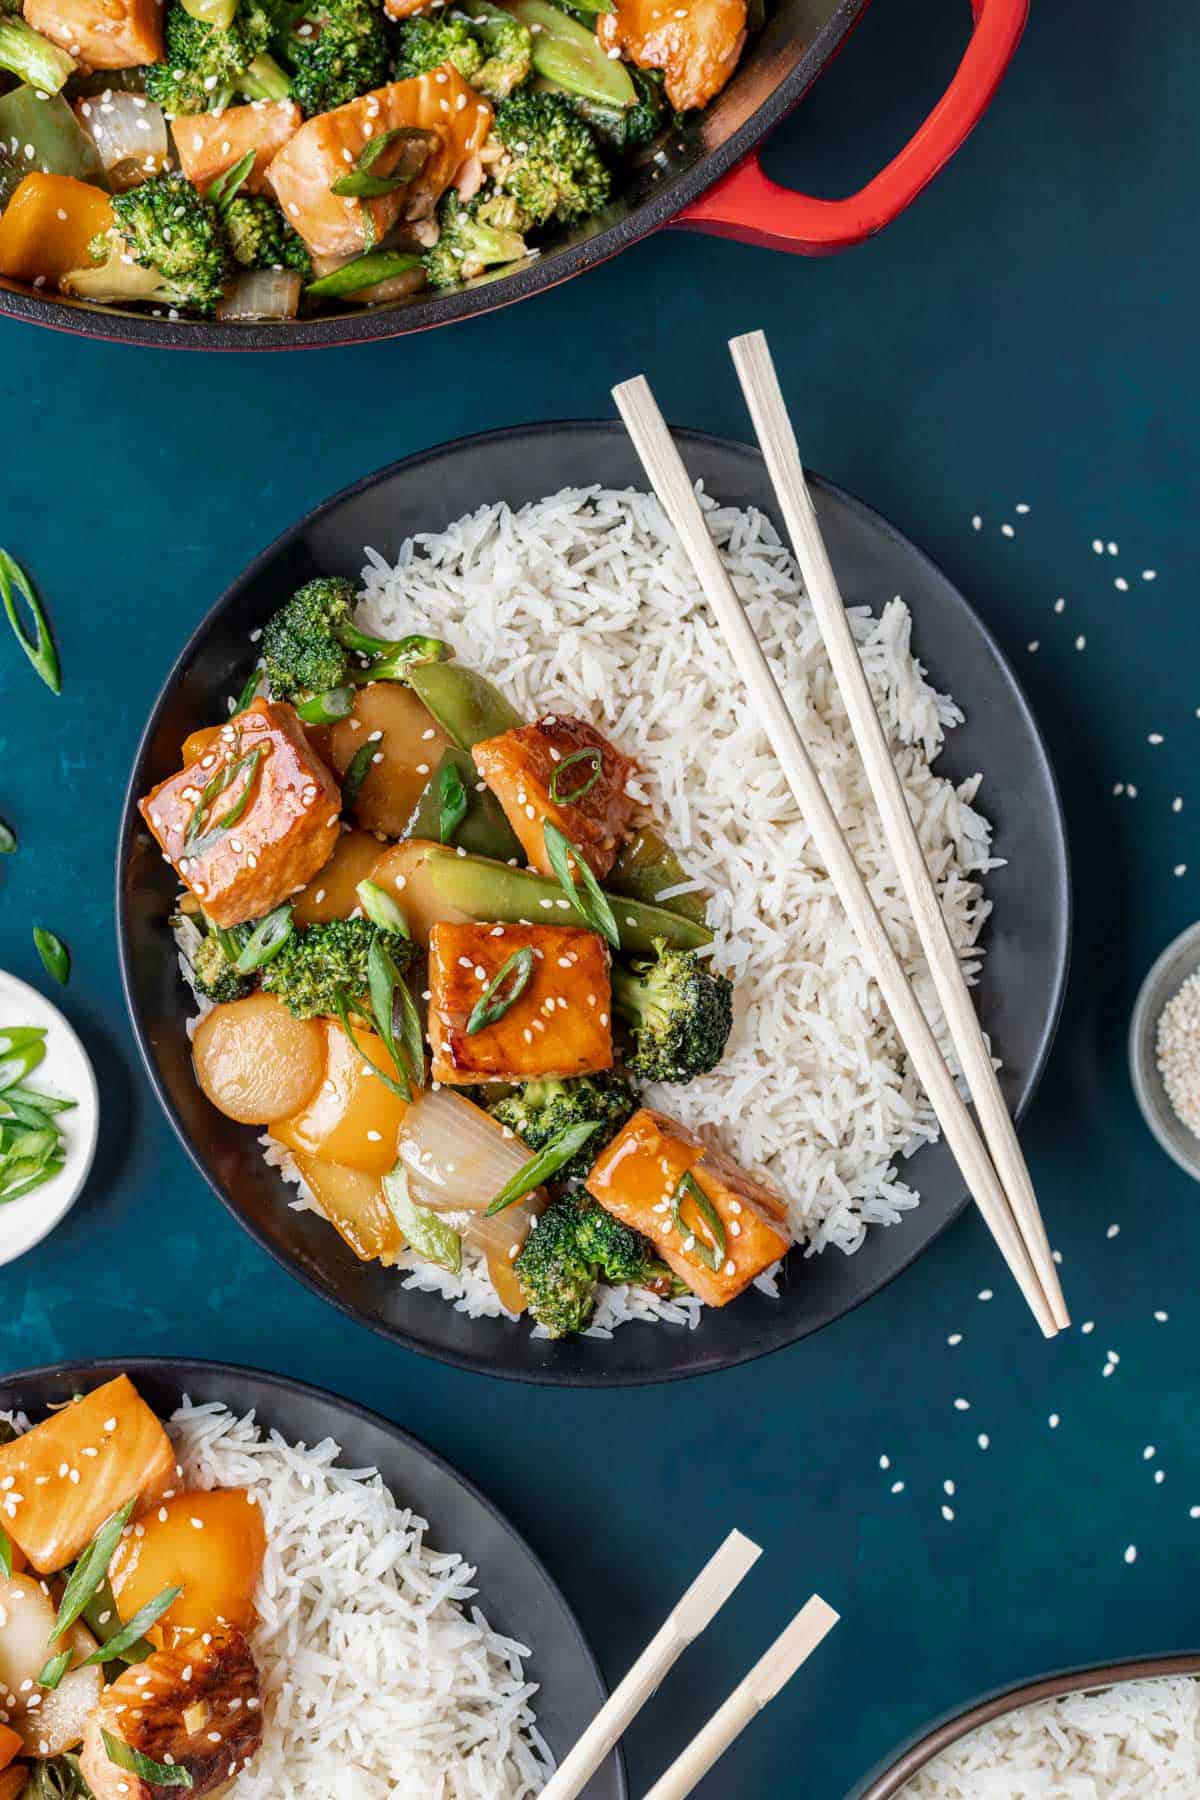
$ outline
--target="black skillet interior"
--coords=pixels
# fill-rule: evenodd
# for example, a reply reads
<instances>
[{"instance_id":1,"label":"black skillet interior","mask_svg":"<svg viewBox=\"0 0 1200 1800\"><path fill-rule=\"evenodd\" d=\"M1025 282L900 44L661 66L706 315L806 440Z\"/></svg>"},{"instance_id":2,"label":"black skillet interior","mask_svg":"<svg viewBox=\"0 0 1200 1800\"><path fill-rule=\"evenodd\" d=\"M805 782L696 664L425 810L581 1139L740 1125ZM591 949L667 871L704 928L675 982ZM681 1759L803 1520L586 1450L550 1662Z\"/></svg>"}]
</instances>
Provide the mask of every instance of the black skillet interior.
<instances>
[{"instance_id":1,"label":"black skillet interior","mask_svg":"<svg viewBox=\"0 0 1200 1800\"><path fill-rule=\"evenodd\" d=\"M185 1392L195 1403L219 1401L240 1415L253 1409L261 1426L276 1429L290 1441L314 1444L329 1436L340 1445L345 1466L378 1468L393 1496L430 1522L428 1541L433 1548L457 1551L478 1570L478 1604L494 1628L531 1647L527 1676L541 1685L534 1703L539 1729L560 1759L605 1701L605 1688L594 1658L563 1595L525 1541L482 1493L426 1446L380 1416L329 1393L283 1377L215 1362L135 1357L127 1360L60 1364L5 1376L0 1382L0 1411L24 1411L35 1424L49 1408L126 1373L159 1417L169 1418ZM619 1753L609 1758L584 1791L584 1800L627 1800L627 1785Z\"/></svg>"},{"instance_id":2,"label":"black skillet interior","mask_svg":"<svg viewBox=\"0 0 1200 1800\"><path fill-rule=\"evenodd\" d=\"M180 320L56 299L0 283L0 312L67 332L170 348L263 350L373 341L452 322L526 298L602 262L662 226L765 139L802 96L857 22L868 0L773 0L765 25L752 39L732 80L710 107L665 135L628 168L609 207L559 239L512 275L478 281L460 289L372 309L346 307L308 320L241 324Z\"/></svg>"},{"instance_id":3,"label":"black skillet interior","mask_svg":"<svg viewBox=\"0 0 1200 1800\"><path fill-rule=\"evenodd\" d=\"M779 1300L752 1290L724 1310L707 1309L697 1330L628 1323L609 1341L581 1338L555 1343L532 1339L527 1323L469 1319L439 1297L405 1290L395 1273L358 1261L323 1220L288 1210L282 1180L263 1163L254 1133L217 1115L194 1084L184 1026L191 1000L178 974L167 922L175 892L172 876L136 813L135 799L176 768L185 734L221 715L225 696L241 686L249 663L248 635L299 584L317 574L359 574L366 544L392 559L408 534L437 528L487 501L525 502L569 485L645 485L634 451L617 425L577 423L491 433L409 458L339 494L275 542L216 603L167 677L133 768L118 848L117 905L123 978L135 1032L158 1097L198 1169L261 1245L314 1290L374 1330L439 1359L493 1374L570 1385L641 1382L689 1376L746 1360L795 1341L841 1316L905 1268L964 1207L964 1187L944 1145L923 1147L902 1169L923 1196L921 1206L894 1228L874 1229L855 1256L790 1257ZM1005 1097L1019 1111L1028 1103L1050 1046L1066 980L1070 908L1066 845L1057 791L1042 741L1015 678L981 623L939 569L862 503L818 480L814 485L823 529L847 604L879 605L900 593L913 609L915 649L939 686L952 692L967 713L938 766L957 780L983 769L981 805L996 827L996 854L1008 860L986 883L995 905L979 1007L1002 1063ZM769 484L757 451L683 431L677 434L691 473L722 501L773 513Z\"/></svg>"}]
</instances>

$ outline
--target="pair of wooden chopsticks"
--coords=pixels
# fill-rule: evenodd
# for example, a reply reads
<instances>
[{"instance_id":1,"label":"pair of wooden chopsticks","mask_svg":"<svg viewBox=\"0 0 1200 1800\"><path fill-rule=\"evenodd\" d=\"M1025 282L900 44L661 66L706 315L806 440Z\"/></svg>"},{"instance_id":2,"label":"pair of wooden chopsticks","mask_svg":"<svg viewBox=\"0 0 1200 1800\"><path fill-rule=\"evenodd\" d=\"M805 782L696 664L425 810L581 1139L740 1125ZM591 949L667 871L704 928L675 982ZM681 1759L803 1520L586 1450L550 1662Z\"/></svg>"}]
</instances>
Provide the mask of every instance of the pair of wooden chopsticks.
<instances>
[{"instance_id":1,"label":"pair of wooden chopsticks","mask_svg":"<svg viewBox=\"0 0 1200 1800\"><path fill-rule=\"evenodd\" d=\"M689 476L644 377L614 388L614 398L656 494L680 537L858 939L865 965L876 982L970 1191L1046 1338L1070 1322L1030 1178L876 711L809 493L796 442L764 334L757 332L731 341L731 352L809 599L812 604L953 1042L982 1126L985 1148L852 856L797 728L737 596L709 531Z\"/></svg>"},{"instance_id":2,"label":"pair of wooden chopsticks","mask_svg":"<svg viewBox=\"0 0 1200 1800\"><path fill-rule=\"evenodd\" d=\"M705 1629L761 1555L761 1548L735 1529L727 1538L685 1593L656 1634L542 1790L541 1800L574 1800L684 1651ZM770 1702L838 1621L838 1614L815 1594L697 1735L645 1796L645 1800L684 1800L755 1715Z\"/></svg>"}]
</instances>

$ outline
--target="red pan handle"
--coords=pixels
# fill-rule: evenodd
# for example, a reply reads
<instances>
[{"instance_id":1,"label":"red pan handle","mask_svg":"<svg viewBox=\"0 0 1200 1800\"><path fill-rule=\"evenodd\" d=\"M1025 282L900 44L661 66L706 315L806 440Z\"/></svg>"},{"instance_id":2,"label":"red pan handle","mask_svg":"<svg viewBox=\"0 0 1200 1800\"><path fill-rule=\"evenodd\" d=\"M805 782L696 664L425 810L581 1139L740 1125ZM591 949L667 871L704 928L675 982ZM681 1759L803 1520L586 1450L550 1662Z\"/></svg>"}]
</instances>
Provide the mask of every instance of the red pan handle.
<instances>
[{"instance_id":1,"label":"red pan handle","mask_svg":"<svg viewBox=\"0 0 1200 1800\"><path fill-rule=\"evenodd\" d=\"M885 227L905 209L957 151L986 110L1019 43L1028 16L1029 0L971 0L975 23L971 40L945 94L901 152L859 192L842 200L827 201L795 192L767 177L754 153L672 220L671 224L768 248L819 256L861 243Z\"/></svg>"}]
</instances>

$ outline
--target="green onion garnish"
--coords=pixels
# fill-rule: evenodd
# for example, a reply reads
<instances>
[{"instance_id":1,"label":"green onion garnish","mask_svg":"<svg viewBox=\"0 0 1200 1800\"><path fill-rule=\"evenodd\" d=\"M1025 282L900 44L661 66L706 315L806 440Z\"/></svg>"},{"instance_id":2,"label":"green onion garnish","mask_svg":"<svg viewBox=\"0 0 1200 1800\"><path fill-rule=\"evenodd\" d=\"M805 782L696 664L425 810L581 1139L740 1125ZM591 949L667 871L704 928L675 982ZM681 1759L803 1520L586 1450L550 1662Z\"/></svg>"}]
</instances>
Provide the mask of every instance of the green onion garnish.
<instances>
[{"instance_id":1,"label":"green onion garnish","mask_svg":"<svg viewBox=\"0 0 1200 1800\"><path fill-rule=\"evenodd\" d=\"M340 993L335 996L335 1008L340 1024L363 1063L382 1081L387 1088L407 1103L411 1103L413 1098L411 1087L402 1077L398 1079L399 1067L397 1063L397 1075L390 1075L378 1066L359 1044L350 1020L350 1004L344 994Z\"/></svg>"},{"instance_id":2,"label":"green onion garnish","mask_svg":"<svg viewBox=\"0 0 1200 1800\"><path fill-rule=\"evenodd\" d=\"M110 1562L133 1509L135 1498L131 1497L119 1511L113 1515L100 1527L88 1548L75 1564L63 1592L57 1617L49 1642L53 1643L80 1617L98 1586L105 1580Z\"/></svg>"},{"instance_id":3,"label":"green onion garnish","mask_svg":"<svg viewBox=\"0 0 1200 1800\"><path fill-rule=\"evenodd\" d=\"M400 127L368 141L359 156L354 170L332 182L330 191L337 196L364 199L380 198L410 184L423 167L432 147L430 134L413 128ZM392 169L385 175L377 176L371 172L391 144L404 140L403 149Z\"/></svg>"},{"instance_id":4,"label":"green onion garnish","mask_svg":"<svg viewBox=\"0 0 1200 1800\"><path fill-rule=\"evenodd\" d=\"M61 985L65 986L69 980L71 961L69 949L57 935L48 929L40 926L33 928L34 942L47 973Z\"/></svg>"},{"instance_id":5,"label":"green onion garnish","mask_svg":"<svg viewBox=\"0 0 1200 1800\"><path fill-rule=\"evenodd\" d=\"M600 1127L599 1121L586 1121L565 1128L554 1136L547 1145L520 1168L486 1208L484 1216L492 1216L504 1210L553 1177L590 1138Z\"/></svg>"},{"instance_id":6,"label":"green onion garnish","mask_svg":"<svg viewBox=\"0 0 1200 1800\"><path fill-rule=\"evenodd\" d=\"M396 901L378 884L371 880L366 879L357 884L356 891L365 915L381 929L406 938L411 936L406 918Z\"/></svg>"},{"instance_id":7,"label":"green onion garnish","mask_svg":"<svg viewBox=\"0 0 1200 1800\"><path fill-rule=\"evenodd\" d=\"M7 1031L0 1031L0 1094L18 1084L43 1061L46 1053L44 1040L46 1033L44 1028L13 1028Z\"/></svg>"},{"instance_id":8,"label":"green onion garnish","mask_svg":"<svg viewBox=\"0 0 1200 1800\"><path fill-rule=\"evenodd\" d=\"M126 1653L137 1645L147 1631L156 1623L183 1592L182 1585L163 1589L132 1616L130 1620L95 1650L81 1666L124 1660Z\"/></svg>"},{"instance_id":9,"label":"green onion garnish","mask_svg":"<svg viewBox=\"0 0 1200 1800\"><path fill-rule=\"evenodd\" d=\"M183 1766L161 1764L133 1749L101 1727L101 1735L105 1751L110 1762L154 1786L191 1789L194 1785L191 1773Z\"/></svg>"},{"instance_id":10,"label":"green onion garnish","mask_svg":"<svg viewBox=\"0 0 1200 1800\"><path fill-rule=\"evenodd\" d=\"M56 696L61 692L61 674L59 661L45 613L25 572L6 550L0 549L0 596L14 635L40 677ZM19 613L14 588L24 601L32 618L34 631L32 636Z\"/></svg>"},{"instance_id":11,"label":"green onion garnish","mask_svg":"<svg viewBox=\"0 0 1200 1800\"><path fill-rule=\"evenodd\" d=\"M454 762L447 760L440 765L438 777L439 821L439 839L444 844L451 842L468 809L468 798L461 774Z\"/></svg>"},{"instance_id":12,"label":"green onion garnish","mask_svg":"<svg viewBox=\"0 0 1200 1800\"><path fill-rule=\"evenodd\" d=\"M251 673L239 694L230 717L235 717L246 711L256 696L260 679L260 670L256 667Z\"/></svg>"},{"instance_id":13,"label":"green onion garnish","mask_svg":"<svg viewBox=\"0 0 1200 1800\"><path fill-rule=\"evenodd\" d=\"M533 973L535 960L532 948L524 945L508 957L474 1006L467 1021L466 1032L470 1036L493 1024L504 1016L524 991Z\"/></svg>"},{"instance_id":14,"label":"green onion garnish","mask_svg":"<svg viewBox=\"0 0 1200 1800\"><path fill-rule=\"evenodd\" d=\"M4 1527L0 1525L0 1567L6 1579L12 1576L13 1556L11 1541Z\"/></svg>"},{"instance_id":15,"label":"green onion garnish","mask_svg":"<svg viewBox=\"0 0 1200 1800\"><path fill-rule=\"evenodd\" d=\"M433 1210L419 1205L412 1200L408 1187L407 1172L400 1162L382 1181L384 1195L406 1240L420 1256L456 1274L462 1267L462 1240L460 1234Z\"/></svg>"},{"instance_id":16,"label":"green onion garnish","mask_svg":"<svg viewBox=\"0 0 1200 1800\"><path fill-rule=\"evenodd\" d=\"M0 819L0 854L10 854L16 852L18 845L15 830L4 821Z\"/></svg>"},{"instance_id":17,"label":"green onion garnish","mask_svg":"<svg viewBox=\"0 0 1200 1800\"><path fill-rule=\"evenodd\" d=\"M353 710L355 696L353 686L341 686L312 696L295 707L298 717L305 723L317 726L334 724L345 720Z\"/></svg>"},{"instance_id":18,"label":"green onion garnish","mask_svg":"<svg viewBox=\"0 0 1200 1800\"><path fill-rule=\"evenodd\" d=\"M408 993L403 979L381 933L373 939L368 955L368 982L373 1018L378 1033L386 1047L402 1083L409 1086L409 1075L416 1077L418 1087L424 1084L424 1060L419 1030L416 1039L416 1057L414 1062L412 1041L408 1038L401 1044L405 1023L402 1005L397 1004L402 991Z\"/></svg>"},{"instance_id":19,"label":"green onion garnish","mask_svg":"<svg viewBox=\"0 0 1200 1800\"><path fill-rule=\"evenodd\" d=\"M600 777L603 766L603 753L597 746L579 750L564 758L554 769L548 788L550 799L559 804L575 804L594 788ZM584 761L591 762L591 773L586 777L581 785L564 793L560 787L560 779L569 768Z\"/></svg>"},{"instance_id":20,"label":"green onion garnish","mask_svg":"<svg viewBox=\"0 0 1200 1800\"><path fill-rule=\"evenodd\" d=\"M369 250L308 284L304 291L308 297L334 299L348 296L422 266L422 257L412 252Z\"/></svg>"},{"instance_id":21,"label":"green onion garnish","mask_svg":"<svg viewBox=\"0 0 1200 1800\"><path fill-rule=\"evenodd\" d=\"M263 968L273 960L294 932L291 901L285 901L261 919L235 958L234 967L236 973L244 976Z\"/></svg>"},{"instance_id":22,"label":"green onion garnish","mask_svg":"<svg viewBox=\"0 0 1200 1800\"><path fill-rule=\"evenodd\" d=\"M256 159L256 152L251 149L213 181L207 189L206 198L223 216L227 213L229 206L251 173Z\"/></svg>"},{"instance_id":23,"label":"green onion garnish","mask_svg":"<svg viewBox=\"0 0 1200 1800\"><path fill-rule=\"evenodd\" d=\"M260 745L245 755L225 764L210 780L202 790L192 813L182 847L185 854L195 857L202 856L232 828L244 814L250 799L256 774L264 755L264 747ZM205 831L212 805L244 772L246 779L242 792L211 829Z\"/></svg>"},{"instance_id":24,"label":"green onion garnish","mask_svg":"<svg viewBox=\"0 0 1200 1800\"><path fill-rule=\"evenodd\" d=\"M620 935L609 901L599 886L582 853L556 825L547 819L543 826L543 839L548 859L564 893L589 927L607 940L612 947L620 949ZM571 865L573 859L582 887L572 878Z\"/></svg>"},{"instance_id":25,"label":"green onion garnish","mask_svg":"<svg viewBox=\"0 0 1200 1800\"><path fill-rule=\"evenodd\" d=\"M726 1257L727 1241L724 1224L715 1206L691 1172L687 1170L682 1177L672 1197L671 1218L677 1229L687 1237L693 1238L696 1255L714 1272L720 1270ZM705 1242L682 1217L682 1204L690 1196L713 1238L711 1244Z\"/></svg>"},{"instance_id":26,"label":"green onion garnish","mask_svg":"<svg viewBox=\"0 0 1200 1800\"><path fill-rule=\"evenodd\" d=\"M352 758L342 779L342 801L344 806L352 806L356 801L373 762L374 755L379 753L378 747L382 740L377 739L363 743Z\"/></svg>"},{"instance_id":27,"label":"green onion garnish","mask_svg":"<svg viewBox=\"0 0 1200 1800\"><path fill-rule=\"evenodd\" d=\"M53 1655L44 1665L36 1679L37 1685L44 1689L56 1690L72 1661L73 1652L69 1649Z\"/></svg>"}]
</instances>

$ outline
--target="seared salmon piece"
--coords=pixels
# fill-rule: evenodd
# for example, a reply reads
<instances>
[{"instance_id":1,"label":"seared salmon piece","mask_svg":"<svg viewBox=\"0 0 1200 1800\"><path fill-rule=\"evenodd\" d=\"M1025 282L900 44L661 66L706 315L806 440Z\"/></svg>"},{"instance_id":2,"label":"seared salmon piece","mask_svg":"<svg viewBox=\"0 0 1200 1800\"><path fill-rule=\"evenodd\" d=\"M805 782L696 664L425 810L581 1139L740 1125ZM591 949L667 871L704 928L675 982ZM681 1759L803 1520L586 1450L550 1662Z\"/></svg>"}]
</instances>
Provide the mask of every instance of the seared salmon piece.
<instances>
[{"instance_id":1,"label":"seared salmon piece","mask_svg":"<svg viewBox=\"0 0 1200 1800\"><path fill-rule=\"evenodd\" d=\"M219 730L218 741L139 802L139 810L169 861L210 918L224 928L260 917L303 888L331 857L340 837L340 792L328 769L312 751L292 706L259 698Z\"/></svg>"},{"instance_id":2,"label":"seared salmon piece","mask_svg":"<svg viewBox=\"0 0 1200 1800\"><path fill-rule=\"evenodd\" d=\"M135 67L164 59L161 0L24 0L24 16L27 23L73 56L85 69L102 70Z\"/></svg>"},{"instance_id":3,"label":"seared salmon piece","mask_svg":"<svg viewBox=\"0 0 1200 1800\"><path fill-rule=\"evenodd\" d=\"M430 932L428 1029L433 1053L432 1078L446 1084L570 1077L609 1069L613 1062L608 949L601 938L585 928L473 923L436 923ZM527 984L501 1017L471 1034L467 1026L476 1004L514 953L525 951L529 969ZM495 998L502 999L517 976L516 969Z\"/></svg>"},{"instance_id":4,"label":"seared salmon piece","mask_svg":"<svg viewBox=\"0 0 1200 1800\"><path fill-rule=\"evenodd\" d=\"M534 722L477 743L471 752L479 773L496 795L533 868L546 875L553 873L544 848L543 825L549 819L578 847L594 875L602 879L611 868L636 807L625 786L637 767L586 721L550 713Z\"/></svg>"},{"instance_id":5,"label":"seared salmon piece","mask_svg":"<svg viewBox=\"0 0 1200 1800\"><path fill-rule=\"evenodd\" d=\"M259 1673L245 1635L232 1627L220 1627L133 1665L105 1690L84 1734L80 1768L96 1800L159 1800L176 1791L153 1783L108 1759L102 1731L159 1764L172 1764L191 1775L190 1793L198 1797L224 1787L248 1765L261 1744L263 1724Z\"/></svg>"},{"instance_id":6,"label":"seared salmon piece","mask_svg":"<svg viewBox=\"0 0 1200 1800\"><path fill-rule=\"evenodd\" d=\"M304 123L269 167L269 180L286 215L316 258L347 259L381 239L401 217L424 218L488 137L493 109L447 64L435 70L382 87ZM372 138L405 127L430 132L437 142L420 172L408 187L369 202L331 193L332 183L354 169L365 145ZM384 177L404 148L402 139L380 156L371 173Z\"/></svg>"},{"instance_id":7,"label":"seared salmon piece","mask_svg":"<svg viewBox=\"0 0 1200 1800\"><path fill-rule=\"evenodd\" d=\"M102 1524L132 1498L149 1505L176 1481L176 1456L163 1426L124 1374L50 1416L23 1435L0 1447L0 1521L36 1571L43 1574L62 1569L84 1550Z\"/></svg>"},{"instance_id":8,"label":"seared salmon piece","mask_svg":"<svg viewBox=\"0 0 1200 1800\"><path fill-rule=\"evenodd\" d=\"M735 69L746 37L747 9L744 0L666 0L615 0L615 10L598 15L597 40L610 54L621 53L642 68L664 72L666 95L677 111L702 108L723 88Z\"/></svg>"},{"instance_id":9,"label":"seared salmon piece","mask_svg":"<svg viewBox=\"0 0 1200 1800\"><path fill-rule=\"evenodd\" d=\"M743 1291L756 1277L787 1253L791 1243L783 1202L768 1185L749 1176L733 1159L663 1114L644 1107L635 1114L597 1160L586 1182L587 1191L609 1212L653 1242L664 1261L709 1305L723 1306Z\"/></svg>"},{"instance_id":10,"label":"seared salmon piece","mask_svg":"<svg viewBox=\"0 0 1200 1800\"><path fill-rule=\"evenodd\" d=\"M241 191L253 194L271 193L265 170L301 126L303 115L298 104L285 100L276 102L261 101L230 107L219 113L192 115L175 119L171 129L177 155L184 174L202 192L253 149L255 161Z\"/></svg>"}]
</instances>

